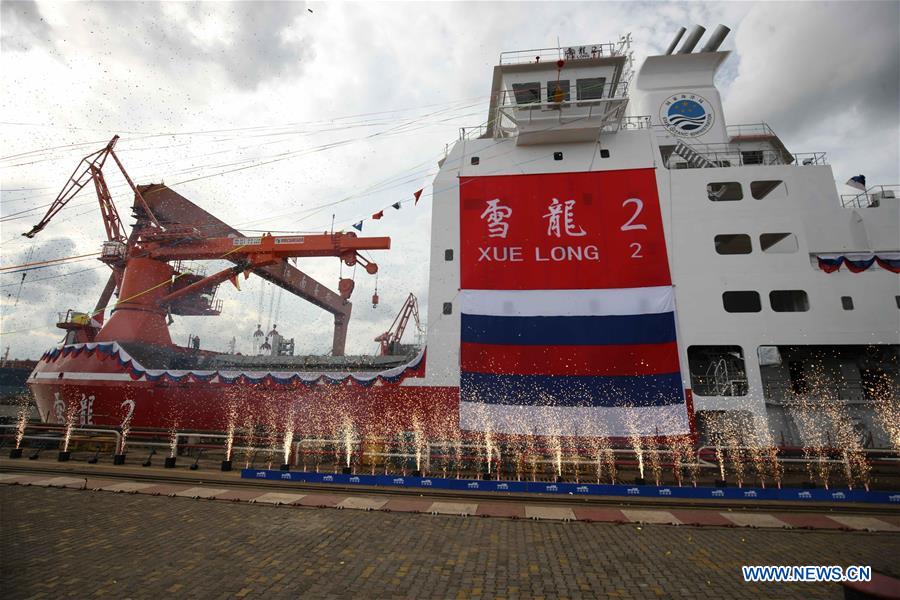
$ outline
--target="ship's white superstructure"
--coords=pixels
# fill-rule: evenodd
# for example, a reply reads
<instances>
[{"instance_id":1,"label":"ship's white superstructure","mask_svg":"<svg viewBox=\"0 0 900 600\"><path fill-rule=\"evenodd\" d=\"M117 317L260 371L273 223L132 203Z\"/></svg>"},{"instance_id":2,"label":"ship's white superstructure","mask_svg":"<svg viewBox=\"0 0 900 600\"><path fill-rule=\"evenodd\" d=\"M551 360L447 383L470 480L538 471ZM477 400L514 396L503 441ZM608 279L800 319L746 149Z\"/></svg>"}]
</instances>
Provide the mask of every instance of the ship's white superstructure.
<instances>
[{"instance_id":1,"label":"ship's white superstructure","mask_svg":"<svg viewBox=\"0 0 900 600\"><path fill-rule=\"evenodd\" d=\"M693 31L679 50L648 58L633 75L627 36L616 43L507 53L495 68L487 124L464 132L444 160L434 186L427 369L424 379L406 385L461 386L461 257L467 241L461 238L461 181L467 178L572 173L599 173L653 168L677 313L677 345L682 383L690 393L697 431L703 436L711 421L723 414L743 415L765 425L777 444L800 444L799 427L789 406L799 397L831 394L845 406L868 445L887 446L886 435L871 408L878 395L898 401L898 349L900 345L900 276L889 268L900 258L900 215L895 186L883 186L842 198L823 152L791 153L767 124L728 125L714 76L729 54L717 49L728 30L718 29L701 51L693 51L703 31ZM821 264L838 257L873 263L868 268L827 272ZM646 250L633 241L634 257Z\"/></svg>"}]
</instances>

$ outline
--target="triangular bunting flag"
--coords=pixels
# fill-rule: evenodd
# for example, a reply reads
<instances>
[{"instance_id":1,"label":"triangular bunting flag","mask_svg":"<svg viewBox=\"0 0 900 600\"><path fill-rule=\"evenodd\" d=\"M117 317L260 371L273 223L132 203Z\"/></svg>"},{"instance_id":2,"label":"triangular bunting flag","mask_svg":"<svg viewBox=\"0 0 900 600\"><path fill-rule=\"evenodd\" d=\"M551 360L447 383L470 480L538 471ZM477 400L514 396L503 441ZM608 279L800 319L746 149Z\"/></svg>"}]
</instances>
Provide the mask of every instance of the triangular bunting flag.
<instances>
[{"instance_id":1,"label":"triangular bunting flag","mask_svg":"<svg viewBox=\"0 0 900 600\"><path fill-rule=\"evenodd\" d=\"M372 219L377 220L381 219L384 215L384 211L382 210L372 215Z\"/></svg>"},{"instance_id":2,"label":"triangular bunting flag","mask_svg":"<svg viewBox=\"0 0 900 600\"><path fill-rule=\"evenodd\" d=\"M423 191L423 189L420 189L414 193L414 207L418 202Z\"/></svg>"},{"instance_id":3,"label":"triangular bunting flag","mask_svg":"<svg viewBox=\"0 0 900 600\"><path fill-rule=\"evenodd\" d=\"M393 204L392 205L393 208L398 210L401 208L401 204L399 201Z\"/></svg>"},{"instance_id":4,"label":"triangular bunting flag","mask_svg":"<svg viewBox=\"0 0 900 600\"><path fill-rule=\"evenodd\" d=\"M352 224L352 227L358 230L358 231L362 231L363 227L363 221L359 221L359 222Z\"/></svg>"}]
</instances>

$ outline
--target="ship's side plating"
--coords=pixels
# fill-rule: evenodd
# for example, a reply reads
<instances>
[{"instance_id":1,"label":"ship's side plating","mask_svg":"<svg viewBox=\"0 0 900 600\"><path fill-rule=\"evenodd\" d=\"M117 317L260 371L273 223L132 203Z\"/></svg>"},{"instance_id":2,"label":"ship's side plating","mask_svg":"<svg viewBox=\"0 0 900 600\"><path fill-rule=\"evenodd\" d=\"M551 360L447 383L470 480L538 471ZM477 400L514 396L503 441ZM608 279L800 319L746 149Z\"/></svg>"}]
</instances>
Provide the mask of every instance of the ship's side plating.
<instances>
[{"instance_id":1,"label":"ship's side plating","mask_svg":"<svg viewBox=\"0 0 900 600\"><path fill-rule=\"evenodd\" d=\"M873 408L879 394L896 404L900 385L897 372L900 331L900 281L884 260L861 272L845 268L829 273L820 268L818 258L843 255L897 259L900 246L898 202L888 187L846 199L838 195L832 170L823 153L792 154L766 124L728 126L713 76L729 54L708 44L701 52L686 51L648 58L627 91L615 86L627 79L627 54L621 45L551 50L548 55L520 54L495 69L488 124L474 136L465 131L446 158L434 183L428 341L429 361L423 385L459 386L460 382L460 177L612 171L641 168L654 168L678 312L678 348L684 387L691 391L701 437L721 415L741 416L782 445L802 445L803 439L790 403L800 396L831 395L844 405L867 445L888 446L887 435ZM605 102L579 103L584 82L603 81ZM565 63L555 62L557 51Z\"/></svg>"}]
</instances>

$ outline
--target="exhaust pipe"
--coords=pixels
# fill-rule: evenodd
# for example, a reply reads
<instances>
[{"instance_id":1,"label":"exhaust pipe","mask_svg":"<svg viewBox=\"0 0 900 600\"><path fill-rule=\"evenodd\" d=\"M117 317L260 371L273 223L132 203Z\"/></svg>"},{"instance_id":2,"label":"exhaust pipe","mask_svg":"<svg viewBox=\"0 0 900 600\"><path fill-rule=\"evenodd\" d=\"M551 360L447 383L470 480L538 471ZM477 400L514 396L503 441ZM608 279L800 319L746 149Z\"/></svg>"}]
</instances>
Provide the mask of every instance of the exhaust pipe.
<instances>
[{"instance_id":1,"label":"exhaust pipe","mask_svg":"<svg viewBox=\"0 0 900 600\"><path fill-rule=\"evenodd\" d=\"M686 31L686 27L680 27L672 41L665 52L665 55L670 55L674 52L677 45Z\"/></svg>"},{"instance_id":2,"label":"exhaust pipe","mask_svg":"<svg viewBox=\"0 0 900 600\"><path fill-rule=\"evenodd\" d=\"M727 27L721 24L719 24L712 33L705 44L699 52L716 52L721 45L728 34L731 30Z\"/></svg>"},{"instance_id":3,"label":"exhaust pipe","mask_svg":"<svg viewBox=\"0 0 900 600\"><path fill-rule=\"evenodd\" d=\"M690 32L681 47L676 54L687 54L691 53L705 32L705 28L699 25L695 25Z\"/></svg>"}]
</instances>

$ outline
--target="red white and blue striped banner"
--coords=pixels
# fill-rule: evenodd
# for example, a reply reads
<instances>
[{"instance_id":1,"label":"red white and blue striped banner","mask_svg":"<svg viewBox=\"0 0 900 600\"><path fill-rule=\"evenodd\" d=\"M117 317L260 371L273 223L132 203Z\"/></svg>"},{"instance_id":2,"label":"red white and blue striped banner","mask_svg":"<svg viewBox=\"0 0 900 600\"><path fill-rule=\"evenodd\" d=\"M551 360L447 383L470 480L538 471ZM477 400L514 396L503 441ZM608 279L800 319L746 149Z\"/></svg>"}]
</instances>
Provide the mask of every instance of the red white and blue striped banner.
<instances>
[{"instance_id":1,"label":"red white and blue striped banner","mask_svg":"<svg viewBox=\"0 0 900 600\"><path fill-rule=\"evenodd\" d=\"M848 270L854 273L859 273L867 270L875 264L886 270L895 273L900 273L900 252L891 252L865 253L830 254L817 254L819 268L827 273L837 272L843 264Z\"/></svg>"},{"instance_id":2,"label":"red white and blue striped banner","mask_svg":"<svg viewBox=\"0 0 900 600\"><path fill-rule=\"evenodd\" d=\"M671 435L688 433L689 427L676 340L674 292L671 283L654 172L648 169L612 172L481 177L461 179L461 348L460 425L465 430L491 429L502 433L578 435Z\"/></svg>"}]
</instances>

